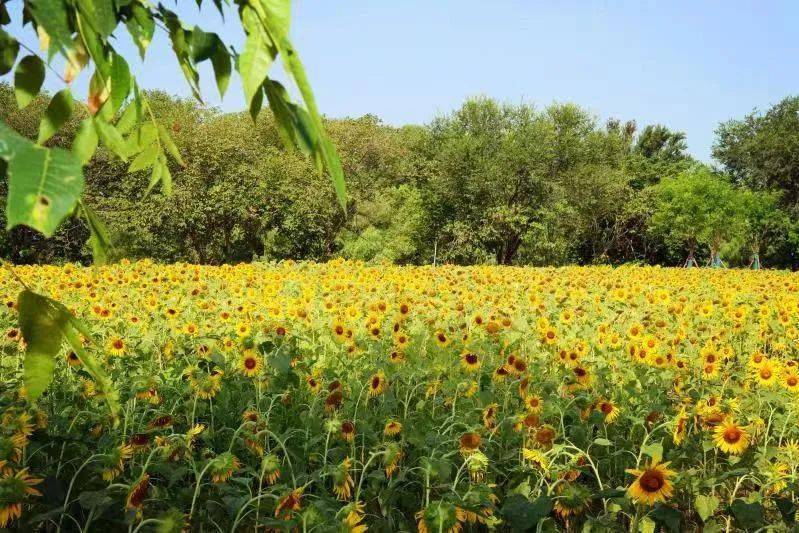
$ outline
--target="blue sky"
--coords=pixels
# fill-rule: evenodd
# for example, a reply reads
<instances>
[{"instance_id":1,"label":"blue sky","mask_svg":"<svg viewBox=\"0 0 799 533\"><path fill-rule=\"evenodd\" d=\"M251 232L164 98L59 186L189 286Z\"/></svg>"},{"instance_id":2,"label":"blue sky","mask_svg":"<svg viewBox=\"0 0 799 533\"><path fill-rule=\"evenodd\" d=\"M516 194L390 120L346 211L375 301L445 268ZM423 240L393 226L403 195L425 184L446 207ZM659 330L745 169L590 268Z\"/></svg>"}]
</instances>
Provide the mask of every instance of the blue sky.
<instances>
[{"instance_id":1,"label":"blue sky","mask_svg":"<svg viewBox=\"0 0 799 533\"><path fill-rule=\"evenodd\" d=\"M434 0L296 0L293 5L292 36L309 72L321 109L330 117L357 116L372 112L391 124L424 123L459 106L469 96L484 94L512 103L525 102L543 106L553 102L574 102L587 108L602 121L609 117L637 120L638 124L660 123L687 133L690 153L708 162L717 123L765 108L789 94L799 94L799 42L796 38L799 21L799 2L686 1L626 1L566 2ZM133 65L142 86L189 95L164 35L157 35L145 66ZM187 20L217 32L240 49L243 36L232 20L224 25L210 2L199 14L193 1L181 0L179 11ZM220 101L209 71L202 71L207 102L227 110L241 110L243 99L236 79L224 101ZM121 48L134 52L125 33L121 32ZM34 44L29 31L25 41ZM78 91L86 85L79 80Z\"/></svg>"}]
</instances>

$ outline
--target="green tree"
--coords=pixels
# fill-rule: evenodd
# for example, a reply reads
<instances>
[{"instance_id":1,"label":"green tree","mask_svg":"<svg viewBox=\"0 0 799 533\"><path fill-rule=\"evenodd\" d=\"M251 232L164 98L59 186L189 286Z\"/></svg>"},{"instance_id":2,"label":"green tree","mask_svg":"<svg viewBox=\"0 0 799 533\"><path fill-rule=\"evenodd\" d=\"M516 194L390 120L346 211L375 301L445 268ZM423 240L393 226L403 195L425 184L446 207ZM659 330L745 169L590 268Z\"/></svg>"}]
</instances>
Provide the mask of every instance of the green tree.
<instances>
[{"instance_id":1,"label":"green tree","mask_svg":"<svg viewBox=\"0 0 799 533\"><path fill-rule=\"evenodd\" d=\"M722 246L743 230L744 223L742 198L740 192L722 177L715 174L705 166L697 165L675 178L666 179L656 186L655 205L648 225L651 231L662 236L668 245L675 247L687 246L689 254L684 265L691 266L697 265L695 257L698 245L707 245L710 250L710 263L713 267L722 265L721 254Z\"/></svg>"}]
</instances>

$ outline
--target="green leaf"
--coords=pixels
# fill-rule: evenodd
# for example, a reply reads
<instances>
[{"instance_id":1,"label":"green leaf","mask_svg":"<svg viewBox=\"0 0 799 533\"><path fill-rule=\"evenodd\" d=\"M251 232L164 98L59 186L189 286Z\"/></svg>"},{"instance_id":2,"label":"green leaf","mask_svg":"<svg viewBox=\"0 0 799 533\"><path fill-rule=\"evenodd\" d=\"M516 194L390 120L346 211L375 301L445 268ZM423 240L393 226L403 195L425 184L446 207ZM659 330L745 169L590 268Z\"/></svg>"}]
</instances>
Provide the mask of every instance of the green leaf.
<instances>
[{"instance_id":1,"label":"green leaf","mask_svg":"<svg viewBox=\"0 0 799 533\"><path fill-rule=\"evenodd\" d=\"M27 139L19 134L8 126L2 121L0 121L0 158L8 162L13 157L15 153L33 144Z\"/></svg>"},{"instance_id":2,"label":"green leaf","mask_svg":"<svg viewBox=\"0 0 799 533\"><path fill-rule=\"evenodd\" d=\"M679 533L682 514L678 509L659 503L649 515L652 520L662 527L664 531L675 533Z\"/></svg>"},{"instance_id":3,"label":"green leaf","mask_svg":"<svg viewBox=\"0 0 799 533\"><path fill-rule=\"evenodd\" d=\"M796 522L797 506L790 498L782 497L777 497L774 501L785 523L791 525Z\"/></svg>"},{"instance_id":4,"label":"green leaf","mask_svg":"<svg viewBox=\"0 0 799 533\"><path fill-rule=\"evenodd\" d=\"M111 88L110 93L111 110L114 114L120 110L131 89L132 80L128 64L122 56L118 54L114 54L112 58L110 78L110 84Z\"/></svg>"},{"instance_id":5,"label":"green leaf","mask_svg":"<svg viewBox=\"0 0 799 533\"><path fill-rule=\"evenodd\" d=\"M274 32L278 38L283 38L288 36L290 25L290 0L261 0L260 4L265 11L266 18L270 23L270 32Z\"/></svg>"},{"instance_id":6,"label":"green leaf","mask_svg":"<svg viewBox=\"0 0 799 533\"><path fill-rule=\"evenodd\" d=\"M126 24L128 31L138 48L140 56L143 60L147 49L152 41L155 28L155 22L150 11L138 3L131 4L131 12L132 16L126 20Z\"/></svg>"},{"instance_id":7,"label":"green leaf","mask_svg":"<svg viewBox=\"0 0 799 533\"><path fill-rule=\"evenodd\" d=\"M118 131L123 135L129 132L139 121L138 107L135 102L126 106L115 126Z\"/></svg>"},{"instance_id":8,"label":"green leaf","mask_svg":"<svg viewBox=\"0 0 799 533\"><path fill-rule=\"evenodd\" d=\"M764 517L762 504L756 503L747 503L741 499L737 499L730 505L730 510L741 528L749 530L759 529L764 523Z\"/></svg>"},{"instance_id":9,"label":"green leaf","mask_svg":"<svg viewBox=\"0 0 799 533\"><path fill-rule=\"evenodd\" d=\"M252 8L245 6L242 13L242 22L247 35L242 52L238 59L237 69L242 79L242 84L245 95L245 102L248 108L251 108L252 102L261 90L262 85L273 62L276 54L275 48L265 32L257 15Z\"/></svg>"},{"instance_id":10,"label":"green leaf","mask_svg":"<svg viewBox=\"0 0 799 533\"><path fill-rule=\"evenodd\" d=\"M19 51L19 42L9 34L0 28L0 75L5 75L12 69Z\"/></svg>"},{"instance_id":11,"label":"green leaf","mask_svg":"<svg viewBox=\"0 0 799 533\"><path fill-rule=\"evenodd\" d=\"M168 29L173 51L183 72L185 78L189 84L192 91L196 99L201 101L201 97L199 89L199 75L191 58L191 32L184 29L177 15L159 4L159 8L162 18Z\"/></svg>"},{"instance_id":12,"label":"green leaf","mask_svg":"<svg viewBox=\"0 0 799 533\"><path fill-rule=\"evenodd\" d=\"M505 503L501 510L501 514L505 521L512 531L528 531L535 530L537 524L551 512L553 507L553 503L551 499L544 495L540 496L532 502L519 495L514 495L506 499Z\"/></svg>"},{"instance_id":13,"label":"green leaf","mask_svg":"<svg viewBox=\"0 0 799 533\"><path fill-rule=\"evenodd\" d=\"M104 145L122 159L126 161L129 153L125 141L120 133L114 126L103 120L99 117L95 117L94 122L95 127L100 139Z\"/></svg>"},{"instance_id":14,"label":"green leaf","mask_svg":"<svg viewBox=\"0 0 799 533\"><path fill-rule=\"evenodd\" d=\"M663 452L663 447L661 442L655 442L642 447L643 453L652 458L658 461L662 460Z\"/></svg>"},{"instance_id":15,"label":"green leaf","mask_svg":"<svg viewBox=\"0 0 799 533\"><path fill-rule=\"evenodd\" d=\"M7 202L7 229L23 224L36 229L48 237L52 236L62 220L72 212L83 190L84 182L80 161L71 153L58 148L48 149L29 143L16 150L6 159L8 163L7 171L9 188Z\"/></svg>"},{"instance_id":16,"label":"green leaf","mask_svg":"<svg viewBox=\"0 0 799 533\"><path fill-rule=\"evenodd\" d=\"M78 0L78 6L81 12L86 18L94 31L104 38L109 37L113 32L117 24L116 16L114 10L114 5L112 0Z\"/></svg>"},{"instance_id":17,"label":"green leaf","mask_svg":"<svg viewBox=\"0 0 799 533\"><path fill-rule=\"evenodd\" d=\"M45 66L42 60L36 55L28 55L21 60L15 69L14 80L14 87L17 104L20 109L26 107L39 93L45 77Z\"/></svg>"},{"instance_id":18,"label":"green leaf","mask_svg":"<svg viewBox=\"0 0 799 533\"><path fill-rule=\"evenodd\" d=\"M55 360L63 345L63 331L67 326L69 322L68 314L60 304L26 289L18 296L18 304L20 329L27 346L24 364L24 381L30 400L34 401L42 394L51 381L55 365Z\"/></svg>"},{"instance_id":19,"label":"green leaf","mask_svg":"<svg viewBox=\"0 0 799 533\"><path fill-rule=\"evenodd\" d=\"M73 143L72 152L82 165L86 165L89 162L96 150L99 142L99 138L94 126L93 119L87 117L81 123Z\"/></svg>"},{"instance_id":20,"label":"green leaf","mask_svg":"<svg viewBox=\"0 0 799 533\"><path fill-rule=\"evenodd\" d=\"M613 442L605 438L595 438L593 442L598 445L601 446L607 447L608 446L612 446Z\"/></svg>"},{"instance_id":21,"label":"green leaf","mask_svg":"<svg viewBox=\"0 0 799 533\"><path fill-rule=\"evenodd\" d=\"M62 125L68 120L72 113L74 104L70 89L65 88L54 95L47 108L40 124L37 143L42 144L55 134Z\"/></svg>"},{"instance_id":22,"label":"green leaf","mask_svg":"<svg viewBox=\"0 0 799 533\"><path fill-rule=\"evenodd\" d=\"M224 97L228 87L232 70L232 65L230 55L221 40L217 39L217 45L211 57L211 60L220 97Z\"/></svg>"},{"instance_id":23,"label":"green leaf","mask_svg":"<svg viewBox=\"0 0 799 533\"><path fill-rule=\"evenodd\" d=\"M57 51L66 54L66 50L70 49L72 45L72 30L70 26L67 4L64 0L39 0L27 4L33 16L37 23L46 33L50 37L49 57L53 57Z\"/></svg>"},{"instance_id":24,"label":"green leaf","mask_svg":"<svg viewBox=\"0 0 799 533\"><path fill-rule=\"evenodd\" d=\"M172 156L181 166L185 166L185 164L176 145L171 137L171 136L163 125L159 124L158 127L158 133L162 143L166 149Z\"/></svg>"},{"instance_id":25,"label":"green leaf","mask_svg":"<svg viewBox=\"0 0 799 533\"><path fill-rule=\"evenodd\" d=\"M256 121L262 107L263 103L263 89L255 94L250 104L249 111L250 116L254 123Z\"/></svg>"},{"instance_id":26,"label":"green leaf","mask_svg":"<svg viewBox=\"0 0 799 533\"><path fill-rule=\"evenodd\" d=\"M197 63L204 61L211 58L214 52L218 38L218 36L214 33L204 31L196 25L191 32L191 55L194 62Z\"/></svg>"},{"instance_id":27,"label":"green leaf","mask_svg":"<svg viewBox=\"0 0 799 533\"><path fill-rule=\"evenodd\" d=\"M339 158L333 145L325 135L321 117L312 90L302 63L287 37L284 37L278 41L278 46L285 69L293 78L301 94L319 138L318 153L327 169L337 194L338 199L342 209L346 211L346 186L342 167ZM269 27L270 35L281 30L272 28L276 23L267 18L266 22Z\"/></svg>"},{"instance_id":28,"label":"green leaf","mask_svg":"<svg viewBox=\"0 0 799 533\"><path fill-rule=\"evenodd\" d=\"M89 243L95 264L99 265L106 264L108 252L112 247L112 243L108 232L103 222L89 206L81 202L83 213L90 231Z\"/></svg>"},{"instance_id":29,"label":"green leaf","mask_svg":"<svg viewBox=\"0 0 799 533\"><path fill-rule=\"evenodd\" d=\"M163 168L159 160L153 167L150 181L146 190L144 194L145 197L149 195L153 188L160 182L163 171Z\"/></svg>"},{"instance_id":30,"label":"green leaf","mask_svg":"<svg viewBox=\"0 0 799 533\"><path fill-rule=\"evenodd\" d=\"M699 515L703 522L704 522L716 512L720 502L714 495L698 495L695 500L695 506Z\"/></svg>"},{"instance_id":31,"label":"green leaf","mask_svg":"<svg viewBox=\"0 0 799 533\"><path fill-rule=\"evenodd\" d=\"M160 152L157 144L153 143L142 150L139 154L131 163L128 169L128 172L135 172L149 168L153 165Z\"/></svg>"}]
</instances>

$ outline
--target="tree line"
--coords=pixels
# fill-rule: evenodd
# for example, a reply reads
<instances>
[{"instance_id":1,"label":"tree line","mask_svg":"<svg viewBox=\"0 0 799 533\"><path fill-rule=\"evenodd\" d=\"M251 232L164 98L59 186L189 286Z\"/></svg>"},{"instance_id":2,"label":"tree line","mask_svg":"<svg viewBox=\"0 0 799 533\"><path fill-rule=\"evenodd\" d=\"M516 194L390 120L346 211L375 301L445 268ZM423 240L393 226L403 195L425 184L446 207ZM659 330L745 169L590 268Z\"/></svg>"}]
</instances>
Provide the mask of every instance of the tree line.
<instances>
[{"instance_id":1,"label":"tree line","mask_svg":"<svg viewBox=\"0 0 799 533\"><path fill-rule=\"evenodd\" d=\"M485 263L539 265L625 263L798 267L799 230L799 97L788 97L764 112L755 112L719 125L713 150L714 165L707 165L688 156L685 134L658 125L639 126L633 121L610 120L601 124L590 112L574 104L555 104L541 108L526 104L507 105L486 97L471 98L458 109L423 126L390 127L374 115L326 121L325 125L340 155L349 188L345 213L327 179L303 154L284 149L274 117L264 110L254 122L248 113L227 113L155 90L147 96L156 119L169 130L181 154L184 166L170 160L172 195L154 189L144 197L150 178L149 172L128 172L129 165L101 147L85 168L86 192L84 200L105 222L113 242L112 256L214 264L256 260L347 258L405 263ZM91 261L86 223L74 217L50 239L21 226L0 237L0 255L16 263ZM22 111L17 108L12 87L2 83L0 87L0 118L21 134L34 139L49 97L41 94ZM47 144L69 147L86 110L79 109Z\"/></svg>"}]
</instances>

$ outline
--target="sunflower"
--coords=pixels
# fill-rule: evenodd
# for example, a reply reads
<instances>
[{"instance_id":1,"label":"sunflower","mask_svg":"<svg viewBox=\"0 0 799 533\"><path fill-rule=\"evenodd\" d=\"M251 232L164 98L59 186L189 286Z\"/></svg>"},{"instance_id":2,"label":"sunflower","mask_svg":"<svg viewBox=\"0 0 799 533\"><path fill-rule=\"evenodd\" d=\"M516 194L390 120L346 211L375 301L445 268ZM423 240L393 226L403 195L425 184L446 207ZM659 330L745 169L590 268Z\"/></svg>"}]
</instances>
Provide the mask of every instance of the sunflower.
<instances>
[{"instance_id":1,"label":"sunflower","mask_svg":"<svg viewBox=\"0 0 799 533\"><path fill-rule=\"evenodd\" d=\"M79 357L75 351L69 350L66 355L66 359L69 366L73 367L80 366L81 362Z\"/></svg>"},{"instance_id":2,"label":"sunflower","mask_svg":"<svg viewBox=\"0 0 799 533\"><path fill-rule=\"evenodd\" d=\"M522 448L522 457L529 465L534 466L545 472L548 471L549 464L549 460L545 454L539 450L527 448Z\"/></svg>"},{"instance_id":3,"label":"sunflower","mask_svg":"<svg viewBox=\"0 0 799 533\"><path fill-rule=\"evenodd\" d=\"M386 424L384 428L384 434L387 436L396 436L401 432L403 428L401 423L395 420L389 420Z\"/></svg>"},{"instance_id":4,"label":"sunflower","mask_svg":"<svg viewBox=\"0 0 799 533\"><path fill-rule=\"evenodd\" d=\"M540 413L543 409L543 402L540 396L536 395L529 395L524 399L524 403L529 413L536 414Z\"/></svg>"},{"instance_id":5,"label":"sunflower","mask_svg":"<svg viewBox=\"0 0 799 533\"><path fill-rule=\"evenodd\" d=\"M793 393L799 393L799 374L795 370L791 370L783 375L782 382L783 386L789 391Z\"/></svg>"},{"instance_id":6,"label":"sunflower","mask_svg":"<svg viewBox=\"0 0 799 533\"><path fill-rule=\"evenodd\" d=\"M450 344L451 340L446 334L443 330L437 330L434 334L434 338L436 343L440 348L444 348Z\"/></svg>"},{"instance_id":7,"label":"sunflower","mask_svg":"<svg viewBox=\"0 0 799 533\"><path fill-rule=\"evenodd\" d=\"M3 472L0 478L0 528L6 528L12 521L21 517L22 513L22 505L27 502L29 496L41 496L41 493L32 487L43 480L34 478L27 474L27 468L14 473L10 468L6 468L6 462L0 459L0 472Z\"/></svg>"},{"instance_id":8,"label":"sunflower","mask_svg":"<svg viewBox=\"0 0 799 533\"><path fill-rule=\"evenodd\" d=\"M675 473L667 468L669 463L660 463L658 459L653 459L651 463L642 470L638 469L628 469L627 472L637 477L627 489L627 493L630 498L639 503L649 505L653 505L657 502L664 502L672 496L673 492L673 485L670 479Z\"/></svg>"},{"instance_id":9,"label":"sunflower","mask_svg":"<svg viewBox=\"0 0 799 533\"><path fill-rule=\"evenodd\" d=\"M352 494L352 490L354 487L354 481L350 473L352 460L348 457L343 460L341 464L334 468L331 475L333 480L333 490L336 495L337 499L344 501L349 500Z\"/></svg>"},{"instance_id":10,"label":"sunflower","mask_svg":"<svg viewBox=\"0 0 799 533\"><path fill-rule=\"evenodd\" d=\"M385 374L381 371L379 371L371 377L369 384L369 390L368 394L371 398L379 395L383 393L386 387L386 379Z\"/></svg>"},{"instance_id":11,"label":"sunflower","mask_svg":"<svg viewBox=\"0 0 799 533\"><path fill-rule=\"evenodd\" d=\"M682 408L673 421L672 430L672 438L675 445L679 446L685 439L687 432L687 426L689 419L684 407Z\"/></svg>"},{"instance_id":12,"label":"sunflower","mask_svg":"<svg viewBox=\"0 0 799 533\"><path fill-rule=\"evenodd\" d=\"M779 374L779 367L770 360L767 359L756 368L754 370L755 379L760 386L769 387L773 385L778 378Z\"/></svg>"},{"instance_id":13,"label":"sunflower","mask_svg":"<svg viewBox=\"0 0 799 533\"><path fill-rule=\"evenodd\" d=\"M735 455L740 455L745 451L749 444L750 438L746 430L742 427L736 424L732 419L728 417L720 424L715 427L714 432L714 444L723 452Z\"/></svg>"},{"instance_id":14,"label":"sunflower","mask_svg":"<svg viewBox=\"0 0 799 533\"><path fill-rule=\"evenodd\" d=\"M245 350L238 363L238 368L243 375L247 377L255 377L260 373L262 366L260 358L256 356L254 350Z\"/></svg>"},{"instance_id":15,"label":"sunflower","mask_svg":"<svg viewBox=\"0 0 799 533\"><path fill-rule=\"evenodd\" d=\"M481 365L481 361L478 355L470 352L466 352L461 355L461 366L468 372L473 372L479 369Z\"/></svg>"},{"instance_id":16,"label":"sunflower","mask_svg":"<svg viewBox=\"0 0 799 533\"><path fill-rule=\"evenodd\" d=\"M597 404L597 408L604 416L604 421L609 424L614 422L619 416L620 412L620 408L611 401L607 400L603 400Z\"/></svg>"},{"instance_id":17,"label":"sunflower","mask_svg":"<svg viewBox=\"0 0 799 533\"><path fill-rule=\"evenodd\" d=\"M115 336L109 339L107 343L107 348L109 352L113 355L118 356L123 356L126 350L126 345L123 339Z\"/></svg>"}]
</instances>

